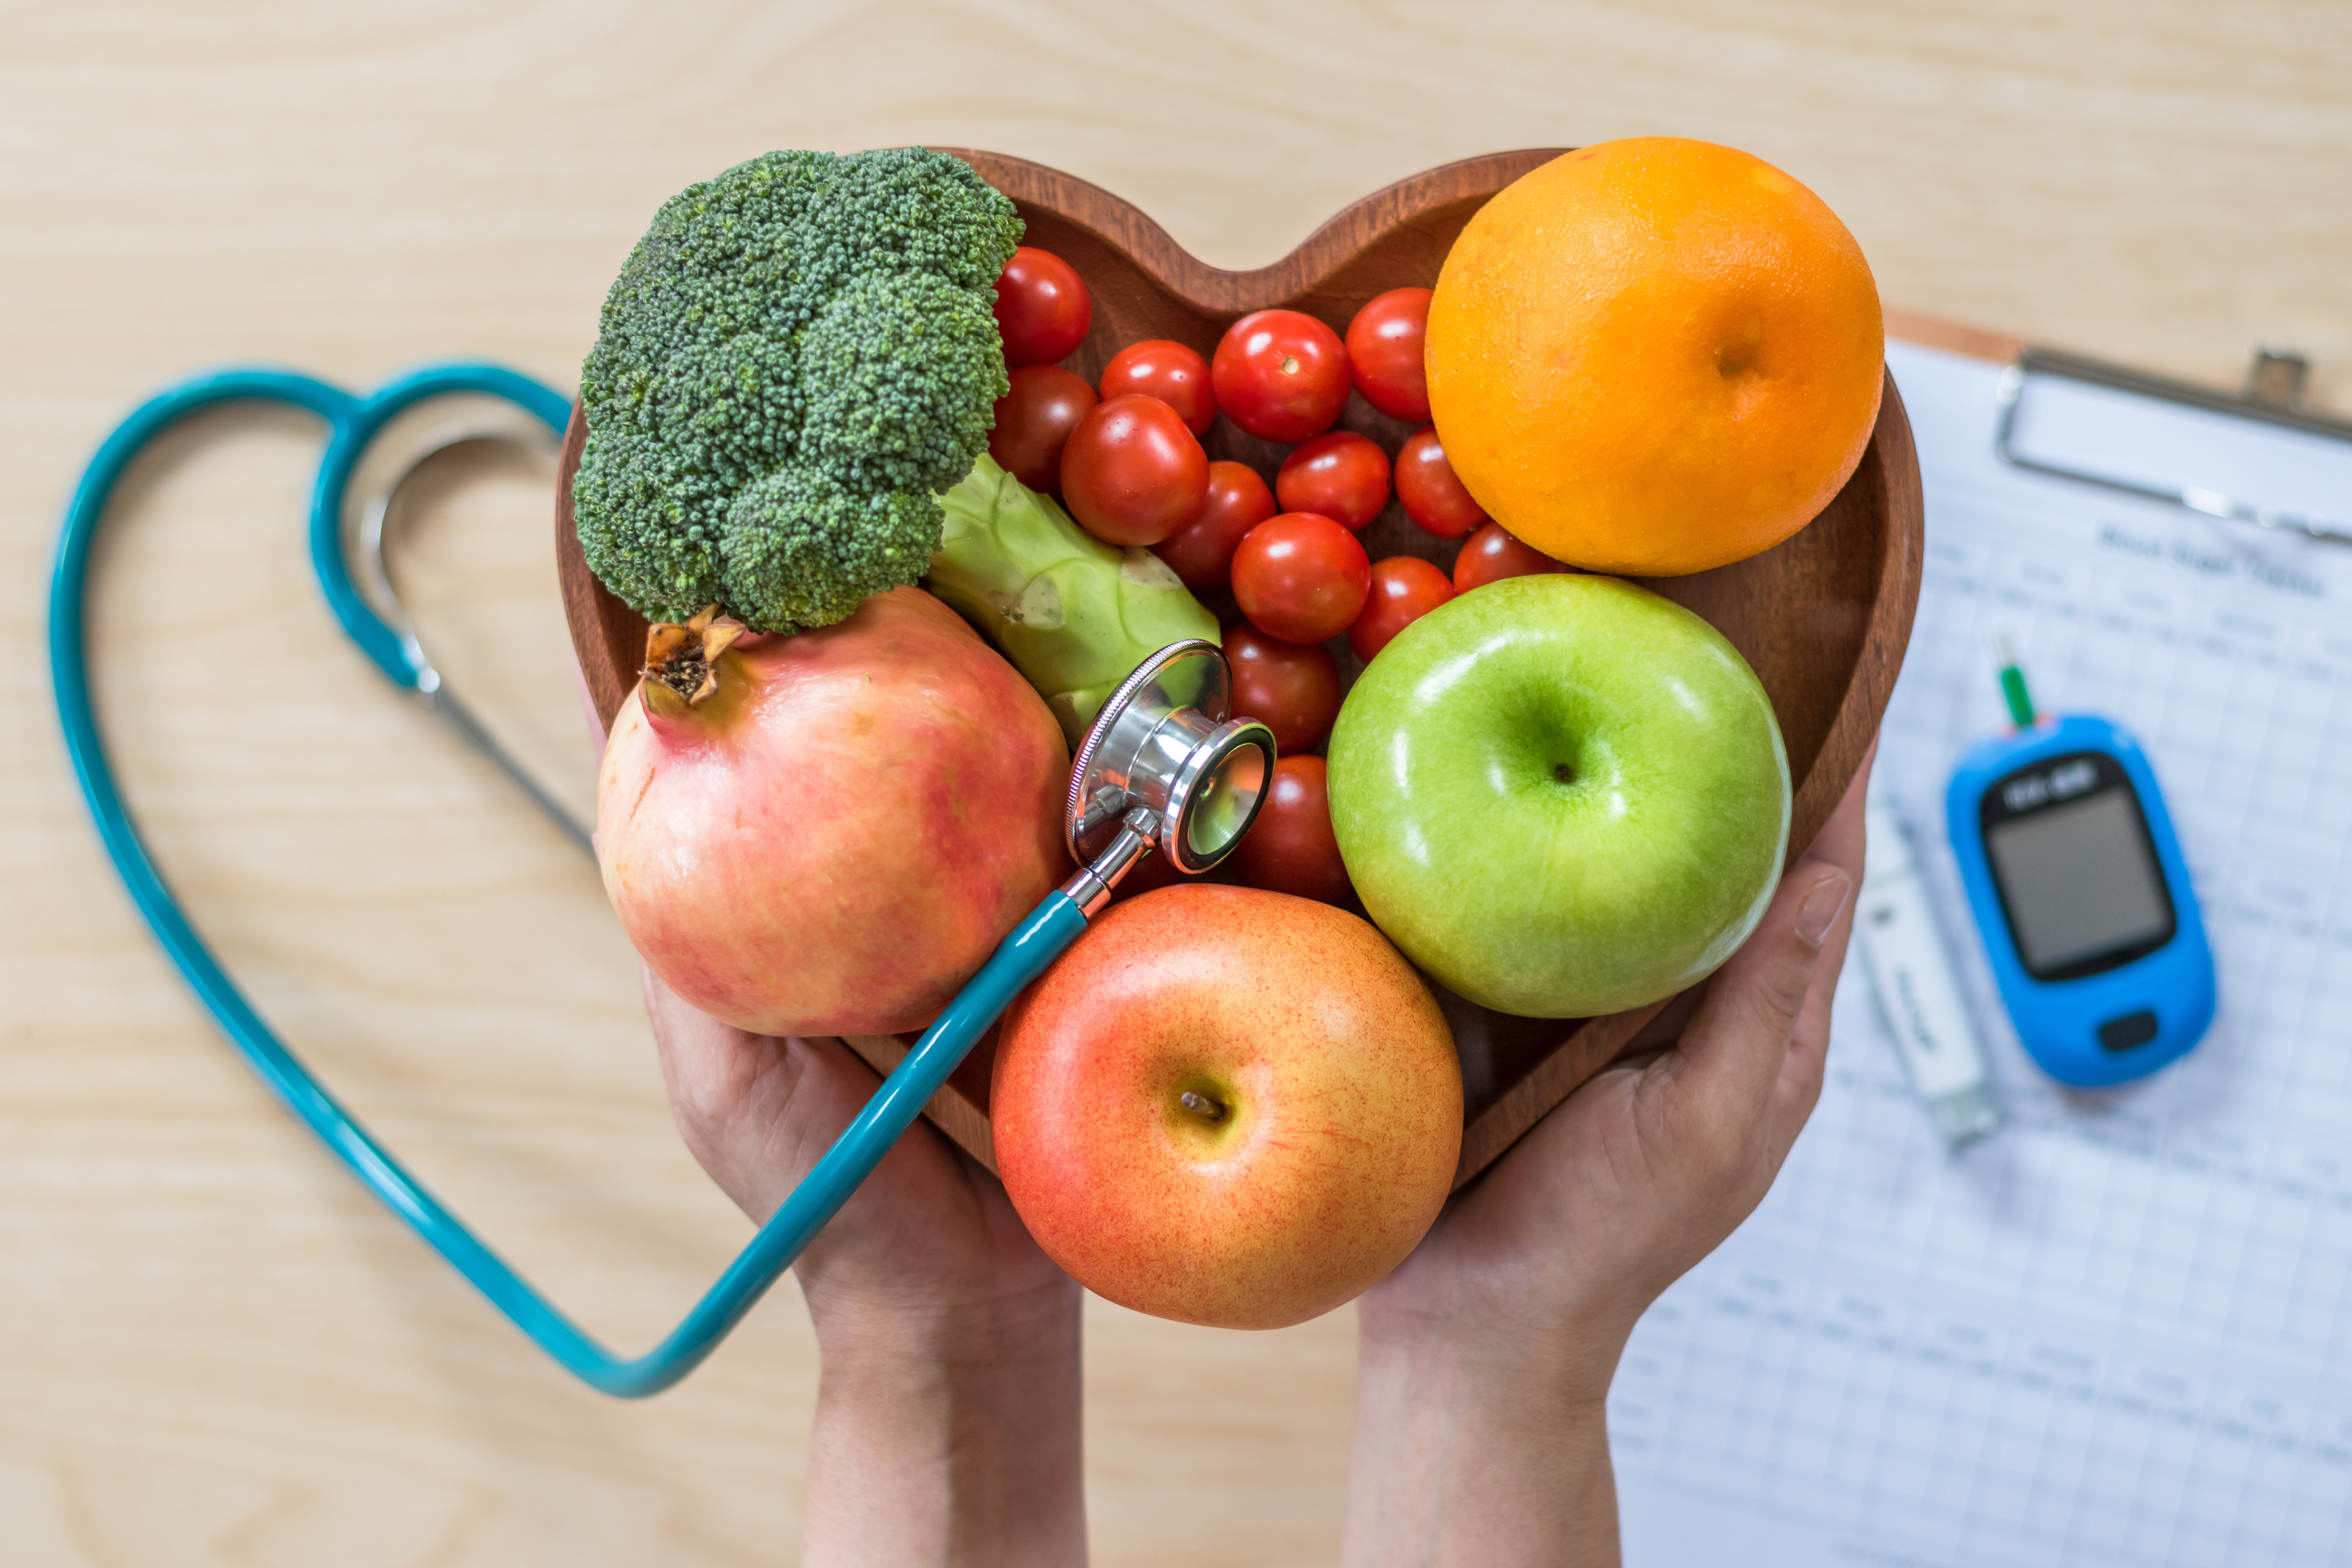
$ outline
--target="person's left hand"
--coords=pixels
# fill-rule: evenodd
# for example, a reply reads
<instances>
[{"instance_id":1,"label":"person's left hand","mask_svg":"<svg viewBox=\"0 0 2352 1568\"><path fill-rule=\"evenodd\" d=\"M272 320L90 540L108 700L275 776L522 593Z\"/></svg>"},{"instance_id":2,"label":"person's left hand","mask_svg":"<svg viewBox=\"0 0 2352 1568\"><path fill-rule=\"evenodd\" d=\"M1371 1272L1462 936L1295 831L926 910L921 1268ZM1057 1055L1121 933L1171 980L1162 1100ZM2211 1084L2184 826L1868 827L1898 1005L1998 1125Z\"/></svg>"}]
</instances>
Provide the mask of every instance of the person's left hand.
<instances>
[{"instance_id":1,"label":"person's left hand","mask_svg":"<svg viewBox=\"0 0 2352 1568\"><path fill-rule=\"evenodd\" d=\"M804 1505L803 1564L897 1563L1079 1563L1086 1558L1080 1435L1080 1289L1032 1240L995 1178L921 1120L909 1128L794 1264L819 1341L823 1367ZM760 1037L728 1026L688 1005L647 971L644 987L675 1119L696 1160L754 1221L764 1223L869 1099L881 1080L838 1039Z\"/></svg>"},{"instance_id":2,"label":"person's left hand","mask_svg":"<svg viewBox=\"0 0 2352 1568\"><path fill-rule=\"evenodd\" d=\"M1056 1309L1077 1300L1077 1289L1029 1237L995 1177L957 1149L928 1121L917 1121L803 1253L794 1268L822 1332L829 1318L876 1312L904 1318L948 1320L961 1314L1018 1310L1024 1302ZM877 1075L837 1039L764 1037L732 1027L687 1005L647 970L644 986L675 1120L691 1152L713 1179L755 1222L764 1223L879 1087Z\"/></svg>"}]
</instances>

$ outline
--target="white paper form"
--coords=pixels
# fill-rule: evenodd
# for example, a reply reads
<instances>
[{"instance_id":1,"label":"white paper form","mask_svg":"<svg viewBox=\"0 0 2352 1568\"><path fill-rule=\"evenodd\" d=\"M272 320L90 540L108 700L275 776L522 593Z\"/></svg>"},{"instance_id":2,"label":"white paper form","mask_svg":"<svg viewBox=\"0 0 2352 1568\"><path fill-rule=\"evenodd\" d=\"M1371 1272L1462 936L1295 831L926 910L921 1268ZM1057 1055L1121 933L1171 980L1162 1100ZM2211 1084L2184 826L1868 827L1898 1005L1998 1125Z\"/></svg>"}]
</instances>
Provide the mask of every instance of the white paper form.
<instances>
[{"instance_id":1,"label":"white paper form","mask_svg":"<svg viewBox=\"0 0 2352 1568\"><path fill-rule=\"evenodd\" d=\"M2352 552L2007 468L1991 454L1999 367L1898 343L1888 353L1917 436L1927 501L1926 572L1913 640L1886 717L1878 769L1904 823L1986 1047L2007 1124L1985 1142L1948 1153L1910 1090L1857 963L1841 982L1827 1082L1818 1111L1759 1212L1642 1321L1611 1394L1610 1414L1631 1564L1775 1564L2316 1566L2352 1563ZM2041 709L2108 715L2142 740L2173 812L2217 958L2220 1009L2209 1037L2184 1060L2137 1084L2101 1092L2064 1091L2030 1065L2006 1019L1958 883L1944 823L1943 788L1960 752L2006 722L1985 639L1997 627L2011 635ZM2315 439L2287 458L2294 496L2352 499L2352 447ZM2195 438L2225 451L2245 422L2204 414ZM2115 403L2118 450L2132 446L2135 409ZM2073 439L2100 430L2077 405Z\"/></svg>"}]
</instances>

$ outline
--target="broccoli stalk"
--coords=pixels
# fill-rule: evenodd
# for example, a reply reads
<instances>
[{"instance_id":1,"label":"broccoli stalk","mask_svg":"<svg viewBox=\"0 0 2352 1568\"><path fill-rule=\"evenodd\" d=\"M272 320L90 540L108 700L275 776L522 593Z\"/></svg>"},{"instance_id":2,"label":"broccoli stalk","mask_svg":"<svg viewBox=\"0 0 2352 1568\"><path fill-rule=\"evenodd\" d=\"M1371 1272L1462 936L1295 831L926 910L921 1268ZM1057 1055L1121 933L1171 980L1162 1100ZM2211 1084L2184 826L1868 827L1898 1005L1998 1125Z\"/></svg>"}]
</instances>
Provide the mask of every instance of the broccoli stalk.
<instances>
[{"instance_id":1,"label":"broccoli stalk","mask_svg":"<svg viewBox=\"0 0 2352 1568\"><path fill-rule=\"evenodd\" d=\"M652 621L681 622L713 603L757 631L793 631L844 620L868 596L919 579L940 542L940 492L963 479L984 449L995 403L1009 387L992 311L994 283L1024 233L1012 204L960 160L919 148L858 153L774 152L690 187L664 205L612 288L581 380L587 436L572 498L584 558L606 586Z\"/></svg>"},{"instance_id":2,"label":"broccoli stalk","mask_svg":"<svg viewBox=\"0 0 2352 1568\"><path fill-rule=\"evenodd\" d=\"M970 474L942 496L946 521L940 547L930 562L927 587L984 633L1045 698L1075 748L1111 691L1148 656L1171 643L1192 637L1219 641L1219 626L1164 563L1144 549L1120 550L1087 533L1050 498L1035 494L982 454Z\"/></svg>"}]
</instances>

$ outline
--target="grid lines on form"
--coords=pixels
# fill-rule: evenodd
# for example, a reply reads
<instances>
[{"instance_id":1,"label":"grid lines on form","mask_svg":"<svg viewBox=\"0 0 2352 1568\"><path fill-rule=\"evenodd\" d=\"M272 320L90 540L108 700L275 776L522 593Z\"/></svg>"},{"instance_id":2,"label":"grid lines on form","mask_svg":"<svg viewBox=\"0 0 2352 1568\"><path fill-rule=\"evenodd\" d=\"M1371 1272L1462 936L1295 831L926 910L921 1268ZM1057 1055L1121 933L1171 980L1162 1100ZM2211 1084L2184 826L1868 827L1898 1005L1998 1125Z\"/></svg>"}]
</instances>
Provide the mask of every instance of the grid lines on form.
<instances>
[{"instance_id":1,"label":"grid lines on form","mask_svg":"<svg viewBox=\"0 0 2352 1568\"><path fill-rule=\"evenodd\" d=\"M1938 458L1926 437L1930 535L1914 638L1885 727L1880 781L1907 828L1991 1060L2007 1124L1993 1139L1953 1156L1933 1139L1855 969L1841 981L1828 1079L1817 1114L1758 1214L1642 1321L1612 1393L1612 1436L1631 1498L1673 1497L1672 1509L1628 1509L1628 1545L1715 1527L1746 1563L2312 1568L2352 1560L2352 569L2307 553L2248 563L2248 542L2213 521ZM2212 1034L2190 1057L2142 1083L2091 1095L2061 1089L2030 1066L2008 1028L1945 842L1941 789L1961 751L2004 722L1985 647L1996 629L2012 637L2043 709L2105 713L2139 736L2163 782L2216 953L2221 1004ZM1904 360L1896 373L1924 422L1943 393ZM1969 365L1951 384L1990 408L1990 369Z\"/></svg>"}]
</instances>

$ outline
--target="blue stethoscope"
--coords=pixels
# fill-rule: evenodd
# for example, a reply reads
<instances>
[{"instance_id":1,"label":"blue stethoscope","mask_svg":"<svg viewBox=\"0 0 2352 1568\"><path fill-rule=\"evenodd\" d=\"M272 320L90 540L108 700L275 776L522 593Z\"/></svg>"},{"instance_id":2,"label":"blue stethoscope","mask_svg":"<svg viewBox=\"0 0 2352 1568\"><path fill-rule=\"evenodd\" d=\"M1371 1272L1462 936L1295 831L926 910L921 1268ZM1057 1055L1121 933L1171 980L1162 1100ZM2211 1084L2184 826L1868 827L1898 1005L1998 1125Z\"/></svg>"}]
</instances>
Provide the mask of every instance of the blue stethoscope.
<instances>
[{"instance_id":1,"label":"blue stethoscope","mask_svg":"<svg viewBox=\"0 0 2352 1568\"><path fill-rule=\"evenodd\" d=\"M75 771L110 858L156 938L255 1072L359 1179L558 1362L593 1387L621 1397L644 1397L671 1386L701 1363L844 1205L1012 999L1081 933L1128 869L1156 847L1189 875L1209 869L1239 842L1261 806L1276 757L1272 734L1256 721L1229 719L1230 671L1214 644L1192 640L1160 649L1129 677L1097 715L1075 760L1065 838L1079 870L1017 925L683 1321L646 1354L617 1357L578 1327L421 1184L323 1087L272 1031L210 950L156 868L119 788L90 700L86 622L90 552L114 487L135 457L167 427L190 414L225 402L268 401L304 408L326 421L330 434L311 498L308 538L314 574L341 628L389 680L434 705L576 838L585 834L457 702L409 629L396 628L355 581L345 520L354 475L371 444L394 418L431 398L468 394L503 401L559 438L571 415L569 399L529 377L498 366L461 363L419 368L363 398L290 371L244 368L205 374L161 394L133 411L97 450L68 504L50 595L49 655L59 715ZM400 615L381 568L381 505L365 522L380 604Z\"/></svg>"}]
</instances>

